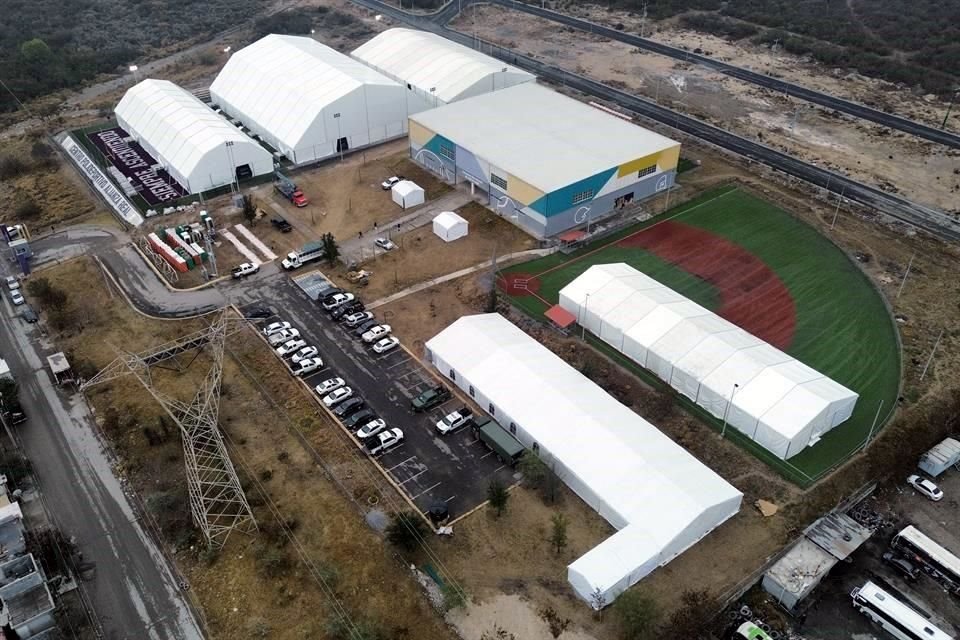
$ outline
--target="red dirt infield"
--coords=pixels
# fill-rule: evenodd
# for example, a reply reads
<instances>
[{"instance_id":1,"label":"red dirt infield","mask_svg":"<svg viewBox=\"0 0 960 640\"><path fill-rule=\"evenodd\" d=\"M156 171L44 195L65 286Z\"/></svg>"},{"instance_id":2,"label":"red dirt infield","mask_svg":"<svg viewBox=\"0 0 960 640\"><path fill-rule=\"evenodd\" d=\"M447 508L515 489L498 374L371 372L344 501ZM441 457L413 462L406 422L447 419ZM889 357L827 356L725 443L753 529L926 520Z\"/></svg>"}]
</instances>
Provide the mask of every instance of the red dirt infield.
<instances>
[{"instance_id":1,"label":"red dirt infield","mask_svg":"<svg viewBox=\"0 0 960 640\"><path fill-rule=\"evenodd\" d=\"M705 230L674 221L665 221L621 240L617 244L625 248L642 248L664 260L714 285L720 294L721 306L715 311L722 317L778 348L785 350L790 346L796 329L795 305L789 291L774 271L758 258L741 247L722 237ZM515 274L529 288L538 283L528 275Z\"/></svg>"},{"instance_id":2,"label":"red dirt infield","mask_svg":"<svg viewBox=\"0 0 960 640\"><path fill-rule=\"evenodd\" d=\"M527 295L536 295L540 287L540 280L531 274L525 273L511 273L499 276L498 275L497 282L498 287L507 294L513 297Z\"/></svg>"}]
</instances>

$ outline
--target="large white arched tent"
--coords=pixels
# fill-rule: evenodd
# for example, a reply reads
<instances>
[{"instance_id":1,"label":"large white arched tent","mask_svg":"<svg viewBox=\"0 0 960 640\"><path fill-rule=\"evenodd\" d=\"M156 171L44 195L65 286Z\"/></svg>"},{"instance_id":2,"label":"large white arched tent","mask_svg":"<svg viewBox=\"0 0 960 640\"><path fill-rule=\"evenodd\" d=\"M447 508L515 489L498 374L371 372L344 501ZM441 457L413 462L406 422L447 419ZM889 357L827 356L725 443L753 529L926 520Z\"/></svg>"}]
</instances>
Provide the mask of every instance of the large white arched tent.
<instances>
[{"instance_id":1,"label":"large white arched tent","mask_svg":"<svg viewBox=\"0 0 960 640\"><path fill-rule=\"evenodd\" d=\"M272 155L252 139L212 110L189 92L166 80L147 79L129 89L116 107L115 114L119 125L162 165L165 170L190 193L198 193L229 184L235 180L270 173L274 167Z\"/></svg>"},{"instance_id":2,"label":"large white arched tent","mask_svg":"<svg viewBox=\"0 0 960 640\"><path fill-rule=\"evenodd\" d=\"M559 304L578 319L579 324L671 385L672 387L782 459L788 459L819 440L822 435L851 417L859 395L628 265L619 263L592 266L560 291Z\"/></svg>"},{"instance_id":3,"label":"large white arched tent","mask_svg":"<svg viewBox=\"0 0 960 640\"><path fill-rule=\"evenodd\" d=\"M379 34L353 51L352 56L405 86L408 112L412 114L475 96L535 80L534 75L435 34L404 28L393 28Z\"/></svg>"},{"instance_id":4,"label":"large white arched tent","mask_svg":"<svg viewBox=\"0 0 960 640\"><path fill-rule=\"evenodd\" d=\"M296 164L302 164L333 156L343 152L403 136L407 126L403 90L398 84L374 70L310 38L271 34L234 53L211 85L211 98L214 103Z\"/></svg>"},{"instance_id":5,"label":"large white arched tent","mask_svg":"<svg viewBox=\"0 0 960 640\"><path fill-rule=\"evenodd\" d=\"M668 437L520 329L498 314L463 316L426 343L427 356L440 373L456 384L498 423L554 467L559 477L618 531L568 566L568 579L579 597L595 605L598 589L605 604L610 604L620 593L697 542L739 510L743 494Z\"/></svg>"}]
</instances>

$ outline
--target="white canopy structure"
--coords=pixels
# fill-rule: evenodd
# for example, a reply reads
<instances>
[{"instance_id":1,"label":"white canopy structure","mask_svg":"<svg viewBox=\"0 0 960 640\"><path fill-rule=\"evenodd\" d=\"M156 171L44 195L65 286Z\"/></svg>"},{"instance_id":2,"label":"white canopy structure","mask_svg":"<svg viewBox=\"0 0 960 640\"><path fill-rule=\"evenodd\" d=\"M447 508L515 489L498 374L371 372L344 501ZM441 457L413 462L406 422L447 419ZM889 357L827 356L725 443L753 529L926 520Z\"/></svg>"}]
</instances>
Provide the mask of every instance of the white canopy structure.
<instances>
[{"instance_id":1,"label":"white canopy structure","mask_svg":"<svg viewBox=\"0 0 960 640\"><path fill-rule=\"evenodd\" d=\"M407 129L404 89L397 83L355 60L308 37L271 34L233 54L210 87L211 97L214 103L296 164L301 164L333 156L339 153L403 136Z\"/></svg>"},{"instance_id":2,"label":"white canopy structure","mask_svg":"<svg viewBox=\"0 0 960 640\"><path fill-rule=\"evenodd\" d=\"M428 358L444 376L454 382L525 446L553 463L560 478L613 526L620 531L568 566L568 580L580 597L589 602L598 588L609 605L621 592L690 547L739 510L742 494L668 437L497 313L462 317L426 343Z\"/></svg>"},{"instance_id":3,"label":"white canopy structure","mask_svg":"<svg viewBox=\"0 0 960 640\"><path fill-rule=\"evenodd\" d=\"M468 221L454 212L450 211L444 211L433 219L433 233L446 242L450 242L468 235Z\"/></svg>"},{"instance_id":4,"label":"white canopy structure","mask_svg":"<svg viewBox=\"0 0 960 640\"><path fill-rule=\"evenodd\" d=\"M412 181L407 180L403 180L392 186L392 197L393 201L404 209L419 205L425 203L425 194L424 189Z\"/></svg>"},{"instance_id":5,"label":"white canopy structure","mask_svg":"<svg viewBox=\"0 0 960 640\"><path fill-rule=\"evenodd\" d=\"M408 113L413 114L463 99L535 80L535 76L527 72L435 34L404 28L393 28L380 33L351 53L352 57L375 69L406 87Z\"/></svg>"},{"instance_id":6,"label":"white canopy structure","mask_svg":"<svg viewBox=\"0 0 960 640\"><path fill-rule=\"evenodd\" d=\"M129 89L116 107L115 112L119 125L162 165L167 172L192 194L229 184L239 176L258 176L273 171L273 159L270 153L187 91L166 80L146 79Z\"/></svg>"},{"instance_id":7,"label":"white canopy structure","mask_svg":"<svg viewBox=\"0 0 960 640\"><path fill-rule=\"evenodd\" d=\"M782 459L794 456L851 416L859 395L626 264L594 265L560 291L559 305L578 318L579 324L654 374L718 418L726 418L728 423Z\"/></svg>"}]
</instances>

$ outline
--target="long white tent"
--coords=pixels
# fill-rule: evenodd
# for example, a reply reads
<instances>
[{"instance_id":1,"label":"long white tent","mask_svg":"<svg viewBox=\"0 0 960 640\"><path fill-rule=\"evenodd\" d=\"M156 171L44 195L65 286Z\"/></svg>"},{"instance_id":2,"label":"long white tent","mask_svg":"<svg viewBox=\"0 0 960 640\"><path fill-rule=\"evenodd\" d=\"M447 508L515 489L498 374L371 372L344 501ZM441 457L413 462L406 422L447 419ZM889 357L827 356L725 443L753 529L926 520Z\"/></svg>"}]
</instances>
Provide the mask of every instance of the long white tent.
<instances>
[{"instance_id":1,"label":"long white tent","mask_svg":"<svg viewBox=\"0 0 960 640\"><path fill-rule=\"evenodd\" d=\"M859 395L626 264L593 265L559 292L559 305L577 318L579 324L671 385L674 389L734 427L782 459L788 459L817 442L822 435L851 417Z\"/></svg>"},{"instance_id":2,"label":"long white tent","mask_svg":"<svg viewBox=\"0 0 960 640\"><path fill-rule=\"evenodd\" d=\"M229 184L238 177L256 176L272 172L274 166L271 154L252 139L212 110L189 92L166 80L146 79L129 89L116 107L115 112L119 125L162 165L169 174L192 194Z\"/></svg>"},{"instance_id":3,"label":"long white tent","mask_svg":"<svg viewBox=\"0 0 960 640\"><path fill-rule=\"evenodd\" d=\"M406 28L391 28L377 35L351 53L352 57L406 86L408 112L412 114L460 100L520 84L535 81L535 76L516 67L432 33Z\"/></svg>"},{"instance_id":4,"label":"long white tent","mask_svg":"<svg viewBox=\"0 0 960 640\"><path fill-rule=\"evenodd\" d=\"M333 156L351 150L403 136L407 129L404 89L399 84L359 62L308 37L272 34L260 39L233 54L212 84L210 90L213 102L295 163L301 164Z\"/></svg>"},{"instance_id":5,"label":"long white tent","mask_svg":"<svg viewBox=\"0 0 960 640\"><path fill-rule=\"evenodd\" d=\"M507 320L496 314L463 316L426 343L427 356L436 368L465 392L525 446L554 464L560 479L619 531L568 566L568 579L578 595L589 603L597 588L608 605L624 590L684 551L739 511L742 494L653 426Z\"/></svg>"}]
</instances>

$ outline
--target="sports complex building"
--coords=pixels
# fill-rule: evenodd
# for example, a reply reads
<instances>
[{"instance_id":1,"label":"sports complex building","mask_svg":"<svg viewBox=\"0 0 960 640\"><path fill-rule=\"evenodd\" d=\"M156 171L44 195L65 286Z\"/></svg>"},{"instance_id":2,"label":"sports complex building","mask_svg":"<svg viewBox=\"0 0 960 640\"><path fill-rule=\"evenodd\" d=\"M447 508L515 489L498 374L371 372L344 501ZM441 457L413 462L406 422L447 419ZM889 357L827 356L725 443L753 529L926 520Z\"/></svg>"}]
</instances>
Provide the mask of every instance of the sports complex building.
<instances>
[{"instance_id":1,"label":"sports complex building","mask_svg":"<svg viewBox=\"0 0 960 640\"><path fill-rule=\"evenodd\" d=\"M210 87L211 99L218 107L296 165L335 156L341 153L403 136L406 132L405 90L397 83L373 69L310 38L275 34L266 36L233 54Z\"/></svg>"},{"instance_id":2,"label":"sports complex building","mask_svg":"<svg viewBox=\"0 0 960 640\"><path fill-rule=\"evenodd\" d=\"M466 183L488 195L488 207L539 238L554 236L572 228L590 224L632 203L669 188L674 183L681 144L606 112L532 83L525 83L409 116L410 157L451 184Z\"/></svg>"},{"instance_id":3,"label":"sports complex building","mask_svg":"<svg viewBox=\"0 0 960 640\"><path fill-rule=\"evenodd\" d=\"M619 531L568 566L568 579L578 595L592 604L598 591L607 605L629 587L697 542L739 510L742 494L675 442L499 314L463 316L426 343L428 360L525 446L553 466L561 480Z\"/></svg>"},{"instance_id":4,"label":"sports complex building","mask_svg":"<svg viewBox=\"0 0 960 640\"><path fill-rule=\"evenodd\" d=\"M211 109L192 94L169 81L146 79L128 90L115 109L116 118L121 129L150 155L166 173L189 193L198 193L252 177L272 172L274 165L272 155L255 141Z\"/></svg>"},{"instance_id":5,"label":"sports complex building","mask_svg":"<svg viewBox=\"0 0 960 640\"><path fill-rule=\"evenodd\" d=\"M393 28L379 34L352 52L352 57L403 85L405 89L405 107L409 115L519 84L536 81L534 75L432 33L402 28Z\"/></svg>"}]
</instances>

